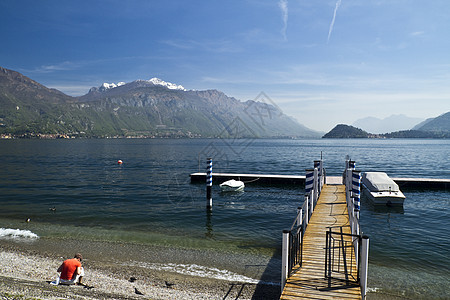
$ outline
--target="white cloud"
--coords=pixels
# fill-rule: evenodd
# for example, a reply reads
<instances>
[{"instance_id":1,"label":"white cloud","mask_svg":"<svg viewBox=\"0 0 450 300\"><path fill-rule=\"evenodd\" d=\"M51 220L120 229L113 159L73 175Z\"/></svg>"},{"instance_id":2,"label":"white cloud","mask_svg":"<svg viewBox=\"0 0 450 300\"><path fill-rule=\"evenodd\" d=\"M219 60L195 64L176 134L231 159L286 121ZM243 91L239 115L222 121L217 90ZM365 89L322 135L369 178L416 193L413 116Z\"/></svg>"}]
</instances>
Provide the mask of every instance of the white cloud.
<instances>
[{"instance_id":1,"label":"white cloud","mask_svg":"<svg viewBox=\"0 0 450 300\"><path fill-rule=\"evenodd\" d=\"M336 17L337 11L341 4L342 0L338 0L336 3L332 20L330 24L328 36L327 40L327 44L329 41L333 30Z\"/></svg>"},{"instance_id":2,"label":"white cloud","mask_svg":"<svg viewBox=\"0 0 450 300\"><path fill-rule=\"evenodd\" d=\"M422 36L426 33L423 31L414 31L416 32L411 32L409 35L413 37Z\"/></svg>"},{"instance_id":3,"label":"white cloud","mask_svg":"<svg viewBox=\"0 0 450 300\"><path fill-rule=\"evenodd\" d=\"M68 61L67 61L56 64L48 65L43 65L33 70L28 70L28 72L33 73L49 73L57 71L69 71L77 69L80 67L80 64Z\"/></svg>"},{"instance_id":4,"label":"white cloud","mask_svg":"<svg viewBox=\"0 0 450 300\"><path fill-rule=\"evenodd\" d=\"M286 31L287 31L288 15L288 1L286 0L280 0L278 3L278 5L281 10L283 23L283 27L281 31L281 32L283 36L284 40L287 40L287 36Z\"/></svg>"}]
</instances>

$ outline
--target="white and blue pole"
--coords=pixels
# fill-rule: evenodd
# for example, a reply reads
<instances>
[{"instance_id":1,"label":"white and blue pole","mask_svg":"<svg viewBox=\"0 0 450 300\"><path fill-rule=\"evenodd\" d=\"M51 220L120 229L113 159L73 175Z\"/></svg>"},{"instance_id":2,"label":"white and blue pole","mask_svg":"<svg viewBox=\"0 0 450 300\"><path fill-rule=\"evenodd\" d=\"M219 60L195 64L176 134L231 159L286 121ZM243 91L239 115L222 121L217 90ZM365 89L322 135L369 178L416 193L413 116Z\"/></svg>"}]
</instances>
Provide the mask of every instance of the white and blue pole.
<instances>
[{"instance_id":1,"label":"white and blue pole","mask_svg":"<svg viewBox=\"0 0 450 300\"><path fill-rule=\"evenodd\" d=\"M312 205L313 197L314 191L313 193L314 181L314 169L306 169L305 188L305 201L307 201L307 215L308 221L312 211Z\"/></svg>"},{"instance_id":2,"label":"white and blue pole","mask_svg":"<svg viewBox=\"0 0 450 300\"><path fill-rule=\"evenodd\" d=\"M207 159L206 178L206 208L208 209L212 209L212 159L210 158Z\"/></svg>"},{"instance_id":3,"label":"white and blue pole","mask_svg":"<svg viewBox=\"0 0 450 300\"><path fill-rule=\"evenodd\" d=\"M305 189L305 193L306 195L310 193L311 192L313 188L314 174L314 169L306 169Z\"/></svg>"},{"instance_id":4,"label":"white and blue pole","mask_svg":"<svg viewBox=\"0 0 450 300\"><path fill-rule=\"evenodd\" d=\"M320 194L322 186L323 173L322 168L322 160L315 160L314 162L314 166L315 170L317 167L318 171L318 181L319 179L318 186L318 190L319 194Z\"/></svg>"},{"instance_id":5,"label":"white and blue pole","mask_svg":"<svg viewBox=\"0 0 450 300\"><path fill-rule=\"evenodd\" d=\"M361 189L361 171L353 170L352 173L352 194L354 205L354 211L357 219L359 220L360 205ZM356 233L359 234L359 233L360 232Z\"/></svg>"}]
</instances>

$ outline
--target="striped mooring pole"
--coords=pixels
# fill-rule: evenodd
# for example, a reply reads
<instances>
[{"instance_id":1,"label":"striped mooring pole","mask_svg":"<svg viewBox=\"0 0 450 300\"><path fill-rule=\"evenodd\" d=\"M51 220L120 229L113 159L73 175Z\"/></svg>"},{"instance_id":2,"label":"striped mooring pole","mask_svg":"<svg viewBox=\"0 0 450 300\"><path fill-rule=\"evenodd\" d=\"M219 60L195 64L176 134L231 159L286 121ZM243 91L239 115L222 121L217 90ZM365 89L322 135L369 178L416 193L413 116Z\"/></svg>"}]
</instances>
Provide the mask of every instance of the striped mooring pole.
<instances>
[{"instance_id":1,"label":"striped mooring pole","mask_svg":"<svg viewBox=\"0 0 450 300\"><path fill-rule=\"evenodd\" d=\"M360 203L361 183L361 171L353 170L352 173L352 196L354 200L354 210L358 219L359 219Z\"/></svg>"},{"instance_id":2,"label":"striped mooring pole","mask_svg":"<svg viewBox=\"0 0 450 300\"><path fill-rule=\"evenodd\" d=\"M348 163L348 167L345 172L345 178L346 176L345 184L347 192L346 193L347 199L347 203L350 201L354 202L353 201L352 197L351 199L352 185L352 173L354 169L355 171L356 162L351 160L349 160ZM354 215L353 211L352 210L352 215Z\"/></svg>"},{"instance_id":3,"label":"striped mooring pole","mask_svg":"<svg viewBox=\"0 0 450 300\"><path fill-rule=\"evenodd\" d=\"M313 189L314 173L314 169L306 169L305 189L305 194L309 194L312 190Z\"/></svg>"},{"instance_id":4,"label":"striped mooring pole","mask_svg":"<svg viewBox=\"0 0 450 300\"><path fill-rule=\"evenodd\" d=\"M308 202L307 207L307 216L308 222L313 209L314 187L314 169L306 169L305 190L305 198Z\"/></svg>"},{"instance_id":5,"label":"striped mooring pole","mask_svg":"<svg viewBox=\"0 0 450 300\"><path fill-rule=\"evenodd\" d=\"M354 170L356 167L356 162L351 160L349 162L349 169L350 169Z\"/></svg>"},{"instance_id":6,"label":"striped mooring pole","mask_svg":"<svg viewBox=\"0 0 450 300\"><path fill-rule=\"evenodd\" d=\"M207 160L206 177L206 208L208 209L212 209L212 158L208 158Z\"/></svg>"},{"instance_id":7,"label":"striped mooring pole","mask_svg":"<svg viewBox=\"0 0 450 300\"><path fill-rule=\"evenodd\" d=\"M322 168L322 160L315 160L314 163L314 168L317 168L318 170L318 181L319 179L318 186L318 190L319 194L320 194L322 186Z\"/></svg>"}]
</instances>

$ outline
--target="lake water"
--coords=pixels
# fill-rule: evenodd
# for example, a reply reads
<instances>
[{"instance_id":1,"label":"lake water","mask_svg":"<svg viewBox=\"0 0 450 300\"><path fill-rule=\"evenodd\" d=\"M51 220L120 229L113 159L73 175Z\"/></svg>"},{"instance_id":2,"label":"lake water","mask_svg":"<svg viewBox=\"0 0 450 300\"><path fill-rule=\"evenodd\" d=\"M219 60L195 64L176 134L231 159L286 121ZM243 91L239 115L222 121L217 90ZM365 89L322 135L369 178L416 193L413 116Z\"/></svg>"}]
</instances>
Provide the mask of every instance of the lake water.
<instances>
[{"instance_id":1,"label":"lake water","mask_svg":"<svg viewBox=\"0 0 450 300\"><path fill-rule=\"evenodd\" d=\"M189 173L205 170L207 156L213 156L213 172L226 172L303 175L322 154L327 175L342 175L346 155L357 162L357 169L364 171L383 171L394 177L450 178L450 140L263 140L247 139L233 140L211 139L93 139L89 140L0 140L1 165L0 171L0 242L17 244L28 248L70 245L72 239L81 252L102 257L113 255L121 263L200 276L209 276L226 279L279 284L281 235L282 230L290 228L296 213L296 208L303 202L303 186L266 186L248 183L243 193L226 194L219 192L218 181L213 184L213 212L206 212L205 185L190 183ZM450 192L443 190L417 190L403 190L406 198L403 210L376 209L362 199L361 208L361 228L370 238L369 286L373 294L389 298L399 296L413 299L450 298L448 287L450 272L448 267L450 242L447 231L450 224L448 209L450 205Z\"/></svg>"}]
</instances>

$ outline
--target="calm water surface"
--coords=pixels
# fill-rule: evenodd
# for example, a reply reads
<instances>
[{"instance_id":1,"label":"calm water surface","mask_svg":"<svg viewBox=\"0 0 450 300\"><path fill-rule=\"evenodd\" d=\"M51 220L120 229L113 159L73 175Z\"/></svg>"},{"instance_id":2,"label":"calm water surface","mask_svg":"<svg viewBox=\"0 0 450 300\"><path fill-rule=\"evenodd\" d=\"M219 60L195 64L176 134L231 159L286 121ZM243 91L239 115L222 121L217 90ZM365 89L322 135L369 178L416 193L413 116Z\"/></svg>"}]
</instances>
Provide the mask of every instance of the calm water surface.
<instances>
[{"instance_id":1,"label":"calm water surface","mask_svg":"<svg viewBox=\"0 0 450 300\"><path fill-rule=\"evenodd\" d=\"M33 240L34 246L46 242L63 241L71 238L93 242L120 242L126 245L124 252L131 253L136 245L148 248L161 247L178 251L178 256L141 257L140 262L151 260L151 268L173 266L172 263L188 263L212 268L217 267L223 276L244 276L249 280L263 279L272 282L279 282L279 270L281 231L291 226L296 210L303 200L303 187L289 186L272 187L253 184L248 184L243 194L221 194L216 183L213 189L213 211L209 214L205 209L205 188L203 184L190 184L189 173L205 170L206 156L214 157L213 170L217 172L292 174L304 175L304 169L312 167L313 162L322 156L328 175L341 175L346 154L357 162L357 169L364 171L384 171L394 177L415 177L450 178L449 140L173 140L20 140L0 141L0 153L2 160L0 171L0 229L0 238L3 243L31 243L27 230L41 237ZM376 209L362 199L361 228L370 238L370 257L369 284L374 294L403 296L407 298L450 298L447 288L450 277L448 265L450 243L448 239L450 195L446 190L404 190L406 200L403 210ZM19 237L14 237L5 229L20 229ZM249 268L250 265L260 265L258 270ZM242 259L249 263L240 266ZM122 165L116 164L119 159L123 161ZM28 218L32 219L30 223L23 222Z\"/></svg>"}]
</instances>

